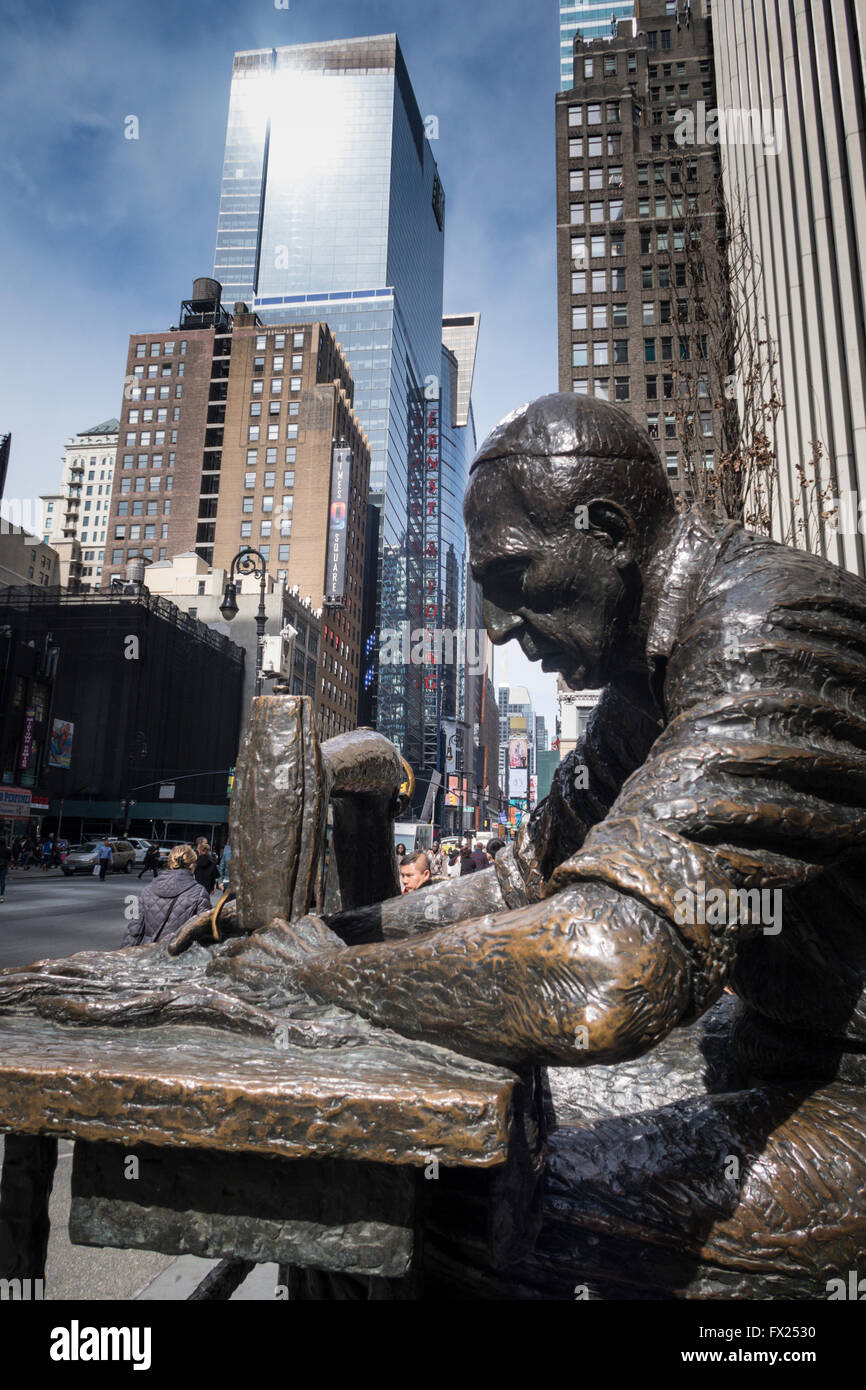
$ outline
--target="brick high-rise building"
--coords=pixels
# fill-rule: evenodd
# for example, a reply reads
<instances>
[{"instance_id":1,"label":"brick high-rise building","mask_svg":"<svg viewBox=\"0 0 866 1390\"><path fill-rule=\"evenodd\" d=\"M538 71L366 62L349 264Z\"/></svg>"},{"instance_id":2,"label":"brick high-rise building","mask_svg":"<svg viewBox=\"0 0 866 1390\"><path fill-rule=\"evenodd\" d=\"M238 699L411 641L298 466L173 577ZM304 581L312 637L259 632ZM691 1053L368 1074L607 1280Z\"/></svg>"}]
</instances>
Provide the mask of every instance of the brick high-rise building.
<instances>
[{"instance_id":1,"label":"brick high-rise building","mask_svg":"<svg viewBox=\"0 0 866 1390\"><path fill-rule=\"evenodd\" d=\"M696 0L688 7L663 0L636 0L636 19L619 21L615 38L586 42L574 39L575 86L556 97L559 390L583 392L621 403L656 440L674 486L684 486L685 395L694 403L689 412L689 457L712 469L718 455L721 424L711 402L705 363L719 356L696 286L697 238L708 264L717 238L719 160L717 147L681 145L677 138L678 113L702 100L713 106L714 86L708 0Z\"/></svg>"},{"instance_id":2,"label":"brick high-rise building","mask_svg":"<svg viewBox=\"0 0 866 1390\"><path fill-rule=\"evenodd\" d=\"M356 727L360 685L365 551L371 451L353 410L353 383L342 351L325 323L299 324L288 327L263 327L256 315L236 308L222 450L222 479L214 533L213 564L227 569L238 548L249 544L266 556L271 573L323 610L318 699L324 737ZM335 498L335 482L341 458L344 467L342 499ZM341 572L334 589L332 564L335 545Z\"/></svg>"},{"instance_id":3,"label":"brick high-rise building","mask_svg":"<svg viewBox=\"0 0 866 1390\"><path fill-rule=\"evenodd\" d=\"M353 386L343 354L326 325L319 323L267 329L240 303L232 317L223 306L218 281L196 280L192 299L182 304L179 328L131 336L102 587L125 575L129 561L159 562L193 550L212 567L228 569L235 554L245 546L260 551L273 578L323 608L316 709L324 737L356 726L360 683L361 621L369 480L369 446L352 410ZM342 497L336 497L335 447L340 450ZM336 588L331 566L326 589L326 551L337 558Z\"/></svg>"},{"instance_id":4,"label":"brick high-rise building","mask_svg":"<svg viewBox=\"0 0 866 1390\"><path fill-rule=\"evenodd\" d=\"M221 304L219 284L203 277L195 282L192 299L182 304L179 327L130 336L101 587L123 577L129 560L157 561L194 549L210 562L213 554L213 534L221 477L222 439L231 350L231 318Z\"/></svg>"}]
</instances>

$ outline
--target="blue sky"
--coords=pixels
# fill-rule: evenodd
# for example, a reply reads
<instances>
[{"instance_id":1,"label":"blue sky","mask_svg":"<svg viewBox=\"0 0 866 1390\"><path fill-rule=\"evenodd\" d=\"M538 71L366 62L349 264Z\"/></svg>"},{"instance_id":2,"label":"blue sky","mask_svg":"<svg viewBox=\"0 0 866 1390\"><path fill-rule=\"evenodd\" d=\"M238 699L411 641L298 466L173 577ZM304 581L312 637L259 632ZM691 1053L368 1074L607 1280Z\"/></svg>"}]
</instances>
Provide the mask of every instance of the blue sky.
<instances>
[{"instance_id":1,"label":"blue sky","mask_svg":"<svg viewBox=\"0 0 866 1390\"><path fill-rule=\"evenodd\" d=\"M119 412L128 334L172 323L195 275L211 273L232 58L234 50L397 31L422 113L439 118L439 140L433 145L447 197L445 311L480 309L482 318L474 396L479 439L514 406L556 388L554 102L558 81L558 8L555 0L293 0L287 10L263 0L0 0L0 257L4 329L0 337L0 432L12 430L13 448L6 497L31 497L58 487L60 455L67 436ZM497 679L530 686L551 726L554 683L511 645L497 654ZM138 116L140 140L124 139L124 119Z\"/></svg>"}]
</instances>

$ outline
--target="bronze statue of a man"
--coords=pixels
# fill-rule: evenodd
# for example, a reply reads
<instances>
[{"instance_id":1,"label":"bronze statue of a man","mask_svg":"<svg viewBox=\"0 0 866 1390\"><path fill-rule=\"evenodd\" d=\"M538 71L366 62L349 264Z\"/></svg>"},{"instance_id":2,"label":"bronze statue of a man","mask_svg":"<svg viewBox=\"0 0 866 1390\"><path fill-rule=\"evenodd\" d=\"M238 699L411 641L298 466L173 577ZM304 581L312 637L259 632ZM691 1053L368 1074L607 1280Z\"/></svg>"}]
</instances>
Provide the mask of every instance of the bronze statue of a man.
<instances>
[{"instance_id":1,"label":"bronze statue of a man","mask_svg":"<svg viewBox=\"0 0 866 1390\"><path fill-rule=\"evenodd\" d=\"M577 751L563 762L519 849L526 906L429 931L429 917L410 939L361 945L308 960L298 974L305 990L393 1029L499 1062L580 1065L635 1057L707 1009L729 983L744 1005L735 1040L743 1075L753 1078L866 1079L866 860L866 590L860 580L822 560L745 532L739 525L677 512L657 451L624 411L600 401L563 394L546 397L509 417L487 439L474 461L465 503L473 573L483 589L485 622L494 642L517 639L528 657L561 672L572 688L604 687L604 696ZM444 904L468 890L450 882L435 889Z\"/></svg>"},{"instance_id":2,"label":"bronze statue of a man","mask_svg":"<svg viewBox=\"0 0 866 1390\"><path fill-rule=\"evenodd\" d=\"M574 1129L571 1150L554 1149L548 1176L569 1232L541 1250L525 1285L546 1288L556 1260L567 1270L575 1231L612 1232L613 1254L593 1235L574 1246L573 1268L633 1263L652 1282L710 1297L732 1270L728 1296L751 1296L749 1270L768 1271L777 1296L793 1296L866 1257L864 1123L866 1045L866 585L827 562L713 518L678 513L658 454L624 410L594 399L552 394L512 414L488 437L473 463L465 504L473 573L483 589L485 623L495 643L517 639L527 655L577 688L605 688L587 731L514 848L502 850L489 870L323 919L309 916L309 874L276 921L240 923L254 934L218 948L199 982L190 966L179 989L167 987L162 964L159 990L136 988L134 960L116 967L138 1022L194 1017L240 1028L269 1028L284 991L297 990L396 1032L514 1068L620 1062L646 1054L676 1028L701 1017L729 986L741 1002L715 1095L640 1115L600 1133ZM31 1006L57 1019L124 1022L124 1008L90 966L0 973L0 1010ZM359 732L334 741L333 777L360 788L348 743L377 737ZM669 1262L685 1248L723 1274L696 1280ZM730 1189L719 1175L732 1158L743 1168ZM648 1274L647 1252L662 1251L665 1271ZM317 745L306 780L316 785Z\"/></svg>"}]
</instances>

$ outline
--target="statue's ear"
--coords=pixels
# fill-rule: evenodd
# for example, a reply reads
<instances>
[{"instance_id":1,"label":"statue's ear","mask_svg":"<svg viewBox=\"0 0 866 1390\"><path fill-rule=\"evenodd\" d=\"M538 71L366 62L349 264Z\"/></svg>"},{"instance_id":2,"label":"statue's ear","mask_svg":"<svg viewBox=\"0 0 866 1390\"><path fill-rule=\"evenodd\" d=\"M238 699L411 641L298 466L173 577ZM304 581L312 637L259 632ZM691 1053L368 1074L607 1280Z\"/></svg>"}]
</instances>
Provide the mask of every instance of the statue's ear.
<instances>
[{"instance_id":1,"label":"statue's ear","mask_svg":"<svg viewBox=\"0 0 866 1390\"><path fill-rule=\"evenodd\" d=\"M614 560L618 568L624 569L634 562L636 554L636 526L630 515L616 503L608 499L596 499L587 503L587 510L590 526L612 550Z\"/></svg>"}]
</instances>

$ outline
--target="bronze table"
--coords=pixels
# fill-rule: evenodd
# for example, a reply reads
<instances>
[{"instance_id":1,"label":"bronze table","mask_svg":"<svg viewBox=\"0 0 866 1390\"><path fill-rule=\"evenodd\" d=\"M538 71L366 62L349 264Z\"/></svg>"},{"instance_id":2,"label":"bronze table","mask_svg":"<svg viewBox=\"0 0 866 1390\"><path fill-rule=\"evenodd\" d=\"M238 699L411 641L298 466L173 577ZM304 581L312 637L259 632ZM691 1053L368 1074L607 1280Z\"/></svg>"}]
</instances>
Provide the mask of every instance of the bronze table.
<instances>
[{"instance_id":1,"label":"bronze table","mask_svg":"<svg viewBox=\"0 0 866 1390\"><path fill-rule=\"evenodd\" d=\"M155 1250L237 1262L241 1278L253 1263L277 1262L293 1297L323 1297L330 1278L355 1297L419 1297L424 1229L431 1216L445 1219L458 1203L463 1221L485 1232L493 1258L513 1258L534 1241L535 1184L542 1165L541 1127L528 1121L535 1103L534 1088L515 1073L394 1037L393 1057L386 1043L310 1049L198 1027L81 1029L30 1016L0 1020L0 1129L7 1133L0 1206L0 1276L43 1278L48 1235L48 1205L59 1137L74 1139L70 1235L74 1244ZM239 1279L211 1283L212 1296L226 1298Z\"/></svg>"}]
</instances>

